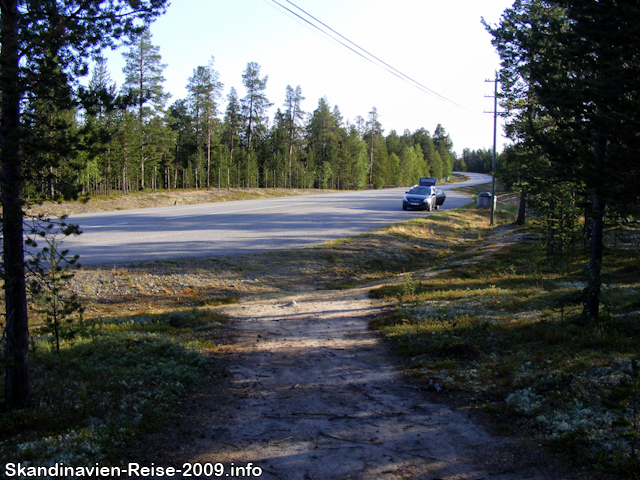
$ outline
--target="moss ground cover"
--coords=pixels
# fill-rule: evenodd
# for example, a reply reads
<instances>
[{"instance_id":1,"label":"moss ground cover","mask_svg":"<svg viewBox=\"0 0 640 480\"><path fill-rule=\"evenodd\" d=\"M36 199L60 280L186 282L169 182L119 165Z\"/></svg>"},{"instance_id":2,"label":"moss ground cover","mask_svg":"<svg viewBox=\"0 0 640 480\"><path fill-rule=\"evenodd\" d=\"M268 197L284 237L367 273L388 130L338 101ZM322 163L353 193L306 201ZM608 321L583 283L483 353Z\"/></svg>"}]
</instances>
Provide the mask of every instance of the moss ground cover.
<instances>
[{"instance_id":1,"label":"moss ground cover","mask_svg":"<svg viewBox=\"0 0 640 480\"><path fill-rule=\"evenodd\" d=\"M59 354L51 348L50 340L43 335L34 334L31 351L33 406L30 410L6 412L0 416L0 457L2 463L19 461L24 465L52 465L58 461L68 465L92 465L96 462L107 464L117 461L123 447L142 432L157 427L195 385L212 381L217 369L215 358L211 355L216 349L215 341L206 338L224 323L224 318L206 309L189 309L154 315L139 315L111 318L87 322L83 334L75 339L62 342Z\"/></svg>"},{"instance_id":2,"label":"moss ground cover","mask_svg":"<svg viewBox=\"0 0 640 480\"><path fill-rule=\"evenodd\" d=\"M532 226L529 240L501 246L490 256L477 256L472 263L453 255L448 258L449 268L439 273L413 272L401 282L373 289L370 296L395 300L395 308L372 322L372 326L394 342L400 354L407 357L416 376L439 384L447 395L456 397L469 406L486 410L511 428L532 434L569 455L572 460L608 472L615 472L623 478L640 478L638 431L640 412L640 370L634 362L640 354L640 251L640 231L637 227L625 229L625 243L615 239L616 231L609 234L605 258L602 314L600 320L588 323L581 320L582 269L587 260L581 251L569 259L549 256L543 244L533 240L536 228ZM455 219L447 215L438 222L445 224Z\"/></svg>"}]
</instances>

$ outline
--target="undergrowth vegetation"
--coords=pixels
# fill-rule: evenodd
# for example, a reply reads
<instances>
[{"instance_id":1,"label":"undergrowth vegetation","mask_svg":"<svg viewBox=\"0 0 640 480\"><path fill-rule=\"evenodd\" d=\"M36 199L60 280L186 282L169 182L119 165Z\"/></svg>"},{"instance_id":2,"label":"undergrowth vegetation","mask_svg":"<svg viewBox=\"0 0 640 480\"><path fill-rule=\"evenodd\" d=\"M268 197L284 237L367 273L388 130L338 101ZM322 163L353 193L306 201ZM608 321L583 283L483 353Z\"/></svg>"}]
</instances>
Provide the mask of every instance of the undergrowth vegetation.
<instances>
[{"instance_id":1,"label":"undergrowth vegetation","mask_svg":"<svg viewBox=\"0 0 640 480\"><path fill-rule=\"evenodd\" d=\"M86 323L82 336L61 341L58 353L46 334L33 333L30 354L33 396L31 409L10 411L0 415L0 463L19 460L23 466L52 465L60 461L67 465L92 465L97 462L107 464L117 462L122 448L142 432L157 427L195 385L211 381L217 367L211 353L217 349L213 333L223 325L225 320L220 314L204 309L178 310L162 314L107 318Z\"/></svg>"},{"instance_id":2,"label":"undergrowth vegetation","mask_svg":"<svg viewBox=\"0 0 640 480\"><path fill-rule=\"evenodd\" d=\"M573 461L629 478L640 479L638 434L640 422L640 370L636 362L640 353L640 229L637 222L625 230L623 242L617 230L609 232L603 267L602 313L597 321L586 322L581 318L584 281L583 266L589 259L577 248L571 258L550 255L541 235L535 240L537 227L534 223L526 240L500 246L494 254L470 262L452 258L448 269L437 273L406 276L404 282L373 289L370 296L395 300L395 307L373 321L371 326L393 340L399 353L407 357L416 376L439 384L445 393L493 414L507 427L530 433L568 455Z\"/></svg>"},{"instance_id":3,"label":"undergrowth vegetation","mask_svg":"<svg viewBox=\"0 0 640 480\"><path fill-rule=\"evenodd\" d=\"M61 340L59 354L52 347L52 335L46 332L46 321L34 308L30 314L31 349L32 409L0 413L0 461L22 460L23 465L50 465L56 462L79 465L97 462L106 463L117 461L122 450L145 431L160 428L164 419L178 409L181 401L199 383L210 383L217 377L216 360L224 349L220 344L224 318L213 309L217 305L237 302L241 296L313 288L344 288L418 269L447 264L452 255L465 255L484 240L490 230L485 212L469 211L440 212L365 234L306 249L220 259L186 259L75 271L70 288L77 293L85 311L83 325L73 324L77 334ZM3 367L0 371L0 384L4 373ZM0 404L4 398L0 388Z\"/></svg>"},{"instance_id":4,"label":"undergrowth vegetation","mask_svg":"<svg viewBox=\"0 0 640 480\"><path fill-rule=\"evenodd\" d=\"M370 296L392 300L395 306L370 324L394 342L399 353L407 357L416 376L443 388L437 395L448 395L491 414L507 428L534 435L566 453L577 462L621 474L625 478L640 478L638 434L640 421L640 368L635 361L640 352L640 229L636 220L608 232L603 270L602 314L596 322L581 321L586 256L578 244L550 256L544 229L535 224L521 229L508 224L514 220L518 196L500 195L495 227L489 227L488 211L469 206L451 211L440 211L368 233L301 250L235 257L157 262L108 269L78 270L73 284L87 310L83 328L74 338L63 339L57 354L38 319L33 316L31 352L33 404L30 410L0 413L0 462L20 460L27 465L116 463L123 449L146 431L161 428L164 421L199 383L212 383L220 372L216 359L225 352L220 345L225 319L213 306L238 301L239 297L324 288L345 288L387 278L388 285L373 289ZM480 185L465 192L474 195L487 188Z\"/></svg>"}]
</instances>

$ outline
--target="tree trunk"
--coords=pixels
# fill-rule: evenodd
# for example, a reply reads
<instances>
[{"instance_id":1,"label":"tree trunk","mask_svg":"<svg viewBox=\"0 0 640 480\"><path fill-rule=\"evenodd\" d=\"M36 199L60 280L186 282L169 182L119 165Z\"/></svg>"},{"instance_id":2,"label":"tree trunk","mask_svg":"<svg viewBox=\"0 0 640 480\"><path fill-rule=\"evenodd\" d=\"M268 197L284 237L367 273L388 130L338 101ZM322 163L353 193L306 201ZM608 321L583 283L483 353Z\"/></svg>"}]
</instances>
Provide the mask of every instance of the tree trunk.
<instances>
[{"instance_id":1,"label":"tree trunk","mask_svg":"<svg viewBox=\"0 0 640 480\"><path fill-rule=\"evenodd\" d=\"M603 253L604 214L606 206L596 188L593 188L591 198L591 206L589 214L591 221L590 255L589 270L589 276L587 285L585 289L585 299L582 317L586 320L598 320L601 288L601 276ZM604 138L602 132L596 128L595 133L595 141L593 150L594 154L594 162L597 166L600 162L606 162L607 144Z\"/></svg>"},{"instance_id":2,"label":"tree trunk","mask_svg":"<svg viewBox=\"0 0 640 480\"><path fill-rule=\"evenodd\" d=\"M207 109L207 166L206 168L207 172L206 187L208 191L210 188L210 175L211 153L211 135L210 114Z\"/></svg>"},{"instance_id":3,"label":"tree trunk","mask_svg":"<svg viewBox=\"0 0 640 480\"><path fill-rule=\"evenodd\" d=\"M145 140L144 123L144 106L145 102L143 91L144 93L144 71L145 61L143 44L143 40L141 36L140 42L139 85L140 92L139 103L139 116L141 140L140 149L140 168L141 178L140 187L143 191L145 188L145 170L144 166L145 162L145 153L144 144Z\"/></svg>"},{"instance_id":4,"label":"tree trunk","mask_svg":"<svg viewBox=\"0 0 640 480\"><path fill-rule=\"evenodd\" d=\"M293 187L292 186L292 156L293 152L294 134L293 121L291 121L292 125L290 129L289 148L289 153L288 178L289 188ZM274 182L274 188L275 186L275 180Z\"/></svg>"},{"instance_id":5,"label":"tree trunk","mask_svg":"<svg viewBox=\"0 0 640 480\"><path fill-rule=\"evenodd\" d=\"M592 198L592 208L590 216L592 225L590 248L589 276L587 286L585 290L585 300L583 312L583 317L588 320L597 320L599 313L599 303L601 288L601 275L603 252L604 209L605 205L595 193Z\"/></svg>"},{"instance_id":6,"label":"tree trunk","mask_svg":"<svg viewBox=\"0 0 640 480\"><path fill-rule=\"evenodd\" d=\"M526 195L525 190L522 190L521 193L520 197L520 201L517 218L514 225L521 226L525 225L526 207Z\"/></svg>"},{"instance_id":7,"label":"tree trunk","mask_svg":"<svg viewBox=\"0 0 640 480\"><path fill-rule=\"evenodd\" d=\"M140 181L136 183L138 183L138 190L144 190L145 188L145 168L144 163L145 165L145 159L143 155L141 157L141 158ZM141 152L143 148L144 147L141 147Z\"/></svg>"},{"instance_id":8,"label":"tree trunk","mask_svg":"<svg viewBox=\"0 0 640 480\"><path fill-rule=\"evenodd\" d=\"M8 0L0 3L0 88L2 95L0 130L0 151L3 222L3 248L6 327L5 332L6 339L5 356L6 361L5 402L7 408L23 408L29 405L31 394L28 351L29 343L23 237L23 208L21 195L23 184L22 168L20 148L20 109L21 91L18 66L19 60L18 19L17 0Z\"/></svg>"},{"instance_id":9,"label":"tree trunk","mask_svg":"<svg viewBox=\"0 0 640 480\"><path fill-rule=\"evenodd\" d=\"M127 194L126 187L126 183L127 161L127 153L128 155L126 138L125 136L123 147L123 156L122 177L122 192L123 196Z\"/></svg>"},{"instance_id":10,"label":"tree trunk","mask_svg":"<svg viewBox=\"0 0 640 480\"><path fill-rule=\"evenodd\" d=\"M111 149L111 145L109 145L108 148L107 158L106 175L106 192L107 196L110 196L111 186L110 182L111 176L111 168L110 161Z\"/></svg>"},{"instance_id":11,"label":"tree trunk","mask_svg":"<svg viewBox=\"0 0 640 480\"><path fill-rule=\"evenodd\" d=\"M374 162L373 147L373 131L372 133L370 149L369 170L369 188L373 188L373 166Z\"/></svg>"}]
</instances>

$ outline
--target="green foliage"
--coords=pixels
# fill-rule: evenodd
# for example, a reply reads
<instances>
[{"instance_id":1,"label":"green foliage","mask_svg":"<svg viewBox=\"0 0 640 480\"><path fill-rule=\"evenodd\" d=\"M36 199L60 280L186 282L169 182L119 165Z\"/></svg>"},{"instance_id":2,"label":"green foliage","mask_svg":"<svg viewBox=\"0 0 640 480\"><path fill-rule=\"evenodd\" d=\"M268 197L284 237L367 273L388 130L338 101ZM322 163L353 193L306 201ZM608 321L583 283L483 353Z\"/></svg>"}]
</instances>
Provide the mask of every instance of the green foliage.
<instances>
[{"instance_id":1,"label":"green foliage","mask_svg":"<svg viewBox=\"0 0 640 480\"><path fill-rule=\"evenodd\" d=\"M433 136L435 148L441 159L442 165L441 175L436 178L439 178L445 179L451 177L452 167L452 151L453 143L442 125L438 124Z\"/></svg>"},{"instance_id":2,"label":"green foliage","mask_svg":"<svg viewBox=\"0 0 640 480\"><path fill-rule=\"evenodd\" d=\"M427 175L428 169L420 147L418 144L413 147L407 146L403 148L401 153L400 170L398 173L394 183L402 185L411 185L416 183L416 179Z\"/></svg>"},{"instance_id":3,"label":"green foliage","mask_svg":"<svg viewBox=\"0 0 640 480\"><path fill-rule=\"evenodd\" d=\"M287 87L283 109L276 112L272 124L267 121L266 113L271 104L264 95L268 76L260 77L260 65L250 62L242 78L247 94L242 98L231 87L223 118L219 118L218 104L222 88L212 58L208 65L196 67L187 84L188 98L177 100L165 110L166 94L163 90L163 64L157 47L152 46L149 30L145 30L129 43L130 51L125 54L127 79L121 91L117 94L104 58L98 59L88 88L79 89L83 112L74 107L56 114L68 122L58 121L59 133L43 120L41 128L59 135L60 169L35 171L28 191L34 200L64 196L109 194L114 190L126 194L149 187L156 189L211 187L217 183L222 187L300 187L349 189L415 184L421 176L447 177L456 159L449 136L439 124L433 138L424 128L412 133L405 131L402 137L393 132L386 139L374 108L368 122L356 120L356 125L345 123L337 106L331 106L326 98L319 99L317 110L307 117L301 109L302 89ZM72 135L76 136L82 149L70 148ZM75 125L75 118L83 118L81 125ZM33 145L37 152L49 152ZM148 95L141 95L140 84ZM39 111L34 102L33 113Z\"/></svg>"},{"instance_id":4,"label":"green foliage","mask_svg":"<svg viewBox=\"0 0 640 480\"><path fill-rule=\"evenodd\" d=\"M341 150L341 157L339 174L342 178L342 188L353 189L364 189L368 181L368 163L366 145L360 134L352 124L349 128Z\"/></svg>"},{"instance_id":5,"label":"green foliage","mask_svg":"<svg viewBox=\"0 0 640 480\"><path fill-rule=\"evenodd\" d=\"M124 93L129 97L133 107L132 112L136 115L139 143L136 149L140 170L140 187L144 190L146 177L145 168L149 169L155 162L153 152L149 152L147 146L158 140L161 135L162 129L156 120L161 113L165 104L170 95L164 91L163 86L164 79L163 72L167 65L161 63L161 57L159 47L152 45L150 29L146 28L140 35L129 42L130 50L124 54L126 62L123 72L125 73Z\"/></svg>"},{"instance_id":6,"label":"green foliage","mask_svg":"<svg viewBox=\"0 0 640 480\"><path fill-rule=\"evenodd\" d=\"M0 460L3 464L16 458L34 465L50 465L56 462L70 464L115 463L122 458L121 451L141 433L157 427L180 403L185 394L196 385L209 381L216 368L210 357L202 351L212 349L210 342L192 340L194 332L208 332L217 329L225 319L204 310L193 309L156 315L104 319L88 324L82 335L67 340L61 339L59 353L43 347L51 338L41 330L32 335L33 408L8 412L0 417Z\"/></svg>"},{"instance_id":7,"label":"green foliage","mask_svg":"<svg viewBox=\"0 0 640 480\"><path fill-rule=\"evenodd\" d=\"M409 273L405 278L402 289L402 294L403 298L410 299L414 297L416 290L416 286L411 275Z\"/></svg>"},{"instance_id":8,"label":"green foliage","mask_svg":"<svg viewBox=\"0 0 640 480\"><path fill-rule=\"evenodd\" d=\"M465 171L483 173L491 173L492 159L493 154L492 150L484 149L472 150L467 148L463 150L462 158L459 161L461 162L460 166L464 165L465 168L460 168L459 171ZM502 161L497 161L497 165L502 165Z\"/></svg>"},{"instance_id":9,"label":"green foliage","mask_svg":"<svg viewBox=\"0 0 640 480\"><path fill-rule=\"evenodd\" d=\"M615 419L612 426L616 429L618 435L629 440L630 454L631 459L636 466L640 466L638 459L638 440L640 432L640 367L637 359L631 359L631 369L628 369L623 372L626 378L622 378L618 384L612 390L609 397L603 401L604 405L614 411L619 412L619 416Z\"/></svg>"},{"instance_id":10,"label":"green foliage","mask_svg":"<svg viewBox=\"0 0 640 480\"><path fill-rule=\"evenodd\" d=\"M640 332L638 325L640 282L639 270L630 266L638 262L638 252L633 246L639 232L636 225L626 245L616 244L611 234L605 238L610 253L604 260L603 277L607 281L602 298L607 319L585 325L578 321L583 300L581 272L584 259L579 251L561 261L559 256L549 257L546 242L522 242L502 248L489 257L462 262L460 253L449 257L437 267L449 269L444 273L419 272L425 277L419 282L413 281L418 272L405 276L404 282L379 287L369 293L371 297L395 301L397 305L372 321L371 325L393 341L399 353L409 359L416 375L429 379L437 377L439 385L468 402L476 408L490 409L521 432L549 441L555 450L567 454L573 462L627 478L638 478L638 436L640 397L640 368L636 359ZM462 230L470 229L468 219L450 216L442 225L458 222Z\"/></svg>"},{"instance_id":11,"label":"green foliage","mask_svg":"<svg viewBox=\"0 0 640 480\"><path fill-rule=\"evenodd\" d=\"M126 62L123 72L125 74L124 91L130 96L137 111L139 121L144 124L149 117L159 114L162 110L169 96L164 90L162 85L164 81L163 72L167 65L161 63L161 56L159 52L159 47L153 45L150 31L147 27L142 33L129 42L130 50L123 55Z\"/></svg>"},{"instance_id":12,"label":"green foliage","mask_svg":"<svg viewBox=\"0 0 640 480\"><path fill-rule=\"evenodd\" d=\"M583 315L586 319L597 320L599 313L603 220L607 210L623 210L638 199L640 172L637 168L637 152L640 145L638 108L640 101L636 81L631 79L640 72L639 49L637 44L629 45L628 38L636 38L640 28L636 20L640 14L640 6L634 2L619 4L614 2L518 0L505 12L499 25L495 27L486 24L503 63L500 73L502 104L508 117L507 133L517 143L518 177L522 171L524 193L540 197L542 190L554 192L556 188L576 197L579 201L567 202L566 194L558 196L557 205L564 205L570 212L578 203L583 207L591 230L589 271ZM562 230L567 218L570 230L577 221L575 212L549 216L553 223L560 219ZM513 165L509 173L513 176Z\"/></svg>"},{"instance_id":13,"label":"green foliage","mask_svg":"<svg viewBox=\"0 0 640 480\"><path fill-rule=\"evenodd\" d=\"M36 310L44 314L45 326L40 328L43 332L52 334L52 342L55 349L59 353L61 339L70 339L83 330L82 319L83 308L78 299L77 295L69 290L69 281L74 277L70 269L76 265L78 257L69 258L68 251L59 249L62 241L57 238L61 235L65 237L69 235L80 233L76 226L66 224L63 220L53 221L49 219L40 218L32 222L32 235L38 238L38 242L45 241L45 246L34 253L32 258L29 262L30 270L29 290L39 308ZM40 248L33 236L28 238L26 244L33 249Z\"/></svg>"},{"instance_id":14,"label":"green foliage","mask_svg":"<svg viewBox=\"0 0 640 480\"><path fill-rule=\"evenodd\" d=\"M435 151L431 159L431 168L430 166L431 175L436 178L443 178L443 162L439 152Z\"/></svg>"},{"instance_id":15,"label":"green foliage","mask_svg":"<svg viewBox=\"0 0 640 480\"><path fill-rule=\"evenodd\" d=\"M79 77L86 74L88 59L97 57L102 48L113 47L120 38L141 33L141 24L147 25L166 8L166 0L116 0L108 2L23 2L9 0L1 4L0 29L3 33L0 39L0 90L2 94L2 135L0 139L0 167L2 174L3 269L7 325L5 354L8 361L6 366L5 401L8 408L28 406L30 398L30 385L28 355L28 326L23 235L23 195L31 180L43 179L38 186L48 188L50 198L77 196L77 184L73 176L82 168L76 162L78 157L75 151L80 141L74 128L79 96L74 92Z\"/></svg>"},{"instance_id":16,"label":"green foliage","mask_svg":"<svg viewBox=\"0 0 640 480\"><path fill-rule=\"evenodd\" d=\"M320 187L324 189L329 188L332 179L333 173L330 162L325 161L322 165L320 173Z\"/></svg>"},{"instance_id":17,"label":"green foliage","mask_svg":"<svg viewBox=\"0 0 640 480\"><path fill-rule=\"evenodd\" d=\"M530 204L535 210L547 237L548 253L553 254L558 251L562 259L567 247L572 247L572 254L575 254L577 244L583 236L584 230L578 219L584 210L584 203L578 200L574 183L563 182L549 185L538 191L530 191L528 195Z\"/></svg>"},{"instance_id":18,"label":"green foliage","mask_svg":"<svg viewBox=\"0 0 640 480\"><path fill-rule=\"evenodd\" d=\"M331 111L327 98L323 98L318 101L318 106L311 116L307 128L307 163L311 170L321 169L323 165L326 162L332 165L338 163L338 155L340 142L341 138L340 133L341 126L339 122L339 118Z\"/></svg>"},{"instance_id":19,"label":"green foliage","mask_svg":"<svg viewBox=\"0 0 640 480\"><path fill-rule=\"evenodd\" d=\"M153 334L140 333L100 334L99 330L94 330L93 337L64 343L58 355L36 349L34 395L38 405L35 409L15 411L0 418L0 456L4 464L12 458L18 458L36 465L49 465L60 461L79 464L100 461L115 461L119 458L118 451L139 432L157 425L175 406L188 387L207 379L209 361L196 352Z\"/></svg>"},{"instance_id":20,"label":"green foliage","mask_svg":"<svg viewBox=\"0 0 640 480\"><path fill-rule=\"evenodd\" d=\"M242 113L242 117L244 121L245 143L246 148L250 151L253 147L253 137L262 135L265 129L266 111L271 105L265 94L268 77L260 78L260 74L261 66L255 62L249 62L242 76L242 81L247 93L247 94L241 101Z\"/></svg>"}]
</instances>

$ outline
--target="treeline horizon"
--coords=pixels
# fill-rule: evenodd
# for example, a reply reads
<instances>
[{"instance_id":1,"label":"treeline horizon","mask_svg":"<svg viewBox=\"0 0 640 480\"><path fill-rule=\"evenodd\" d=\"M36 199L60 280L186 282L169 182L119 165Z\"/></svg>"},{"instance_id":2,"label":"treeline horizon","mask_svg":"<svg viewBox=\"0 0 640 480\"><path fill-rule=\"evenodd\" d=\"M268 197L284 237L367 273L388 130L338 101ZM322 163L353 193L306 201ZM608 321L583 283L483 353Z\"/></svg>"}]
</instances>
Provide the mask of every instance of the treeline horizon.
<instances>
[{"instance_id":1,"label":"treeline horizon","mask_svg":"<svg viewBox=\"0 0 640 480\"><path fill-rule=\"evenodd\" d=\"M128 43L129 50L125 52L124 82L120 88L112 81L106 59L99 57L93 67L87 87L77 86L76 99L70 95L66 102L48 99L56 92L33 92L28 96L26 113L31 129L49 145L47 151L37 151L38 141L34 146L32 156L48 158L33 163L25 184L30 201L75 197L79 194L96 195L152 189L264 187L358 189L415 184L422 175L446 179L453 170L487 172L491 169L491 150L465 150L460 158L453 150L453 142L443 126L438 124L432 134L424 128L399 134L393 129L386 136L375 106L363 117L358 115L353 123L344 120L337 105L331 106L327 97L320 98L314 112L303 112L300 105L304 99L301 87L287 86L282 103L271 119L266 112L274 105L265 95L268 75L262 76L260 64L249 62L241 77L245 95L241 97L233 86L224 97L226 108L221 110L224 86L220 81L212 56L207 65L195 67L187 85L188 96L167 105L169 95L164 89L163 65L158 47L152 44L150 31L146 30ZM69 78L69 84L77 84L77 79Z\"/></svg>"}]
</instances>

